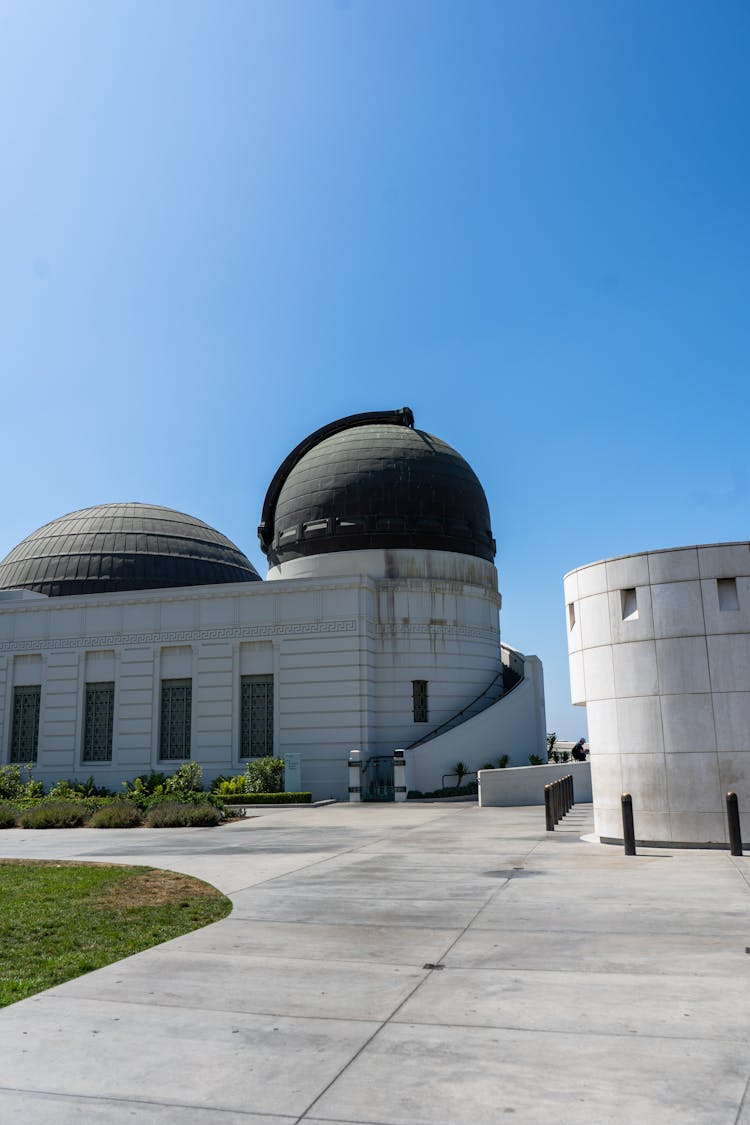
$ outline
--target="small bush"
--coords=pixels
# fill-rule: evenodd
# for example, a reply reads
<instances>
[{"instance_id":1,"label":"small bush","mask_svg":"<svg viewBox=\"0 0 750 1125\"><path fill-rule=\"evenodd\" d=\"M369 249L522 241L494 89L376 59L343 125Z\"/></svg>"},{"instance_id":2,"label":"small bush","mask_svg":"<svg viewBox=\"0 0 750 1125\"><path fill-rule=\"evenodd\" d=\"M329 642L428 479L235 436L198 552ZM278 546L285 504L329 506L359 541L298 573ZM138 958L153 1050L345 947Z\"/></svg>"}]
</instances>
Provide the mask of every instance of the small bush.
<instances>
[{"instance_id":1,"label":"small bush","mask_svg":"<svg viewBox=\"0 0 750 1125\"><path fill-rule=\"evenodd\" d=\"M164 783L164 792L168 794L178 794L199 792L202 787L202 768L198 762L191 762L182 763L175 773L168 777Z\"/></svg>"},{"instance_id":2,"label":"small bush","mask_svg":"<svg viewBox=\"0 0 750 1125\"><path fill-rule=\"evenodd\" d=\"M83 826L87 819L88 811L80 801L60 802L42 803L35 807L24 810L18 817L18 823L23 828L41 829L54 828L69 828Z\"/></svg>"},{"instance_id":3,"label":"small bush","mask_svg":"<svg viewBox=\"0 0 750 1125\"><path fill-rule=\"evenodd\" d=\"M535 754L531 754L529 757L529 761L532 766L535 766L544 764L542 759L539 755Z\"/></svg>"},{"instance_id":4,"label":"small bush","mask_svg":"<svg viewBox=\"0 0 750 1125\"><path fill-rule=\"evenodd\" d=\"M11 800L42 797L44 793L44 787L42 783L33 779L33 762L22 766L18 764L11 764L0 766L0 799ZM23 781L22 769L25 770L27 781Z\"/></svg>"},{"instance_id":5,"label":"small bush","mask_svg":"<svg viewBox=\"0 0 750 1125\"><path fill-rule=\"evenodd\" d=\"M125 828L138 827L142 822L140 811L132 802L118 798L107 805L96 810L89 819L88 826L94 828Z\"/></svg>"},{"instance_id":6,"label":"small bush","mask_svg":"<svg viewBox=\"0 0 750 1125\"><path fill-rule=\"evenodd\" d=\"M78 798L91 798L91 796L112 796L116 795L105 785L97 785L92 774L84 781L79 781L77 777L73 777L71 781L59 781L53 786L48 795L57 800L69 801Z\"/></svg>"},{"instance_id":7,"label":"small bush","mask_svg":"<svg viewBox=\"0 0 750 1125\"><path fill-rule=\"evenodd\" d=\"M509 760L509 754L505 753L499 757L498 762L498 766L501 770L507 768Z\"/></svg>"},{"instance_id":8,"label":"small bush","mask_svg":"<svg viewBox=\"0 0 750 1125\"><path fill-rule=\"evenodd\" d=\"M284 763L283 758L275 758L270 756L250 760L247 764L244 777L246 793L270 793L283 791Z\"/></svg>"},{"instance_id":9,"label":"small bush","mask_svg":"<svg viewBox=\"0 0 750 1125\"><path fill-rule=\"evenodd\" d=\"M165 773L152 770L148 773L139 775L131 781L126 781L122 783L128 798L140 808L145 809L151 796L164 794L167 777Z\"/></svg>"},{"instance_id":10,"label":"small bush","mask_svg":"<svg viewBox=\"0 0 750 1125\"><path fill-rule=\"evenodd\" d=\"M76 799L78 795L71 782L66 780L59 780L56 784L49 789L48 797L54 800L71 800Z\"/></svg>"},{"instance_id":11,"label":"small bush","mask_svg":"<svg viewBox=\"0 0 750 1125\"><path fill-rule=\"evenodd\" d=\"M149 809L146 818L146 826L154 828L212 826L218 825L222 818L221 811L207 802L196 804L190 804L174 801L164 801Z\"/></svg>"},{"instance_id":12,"label":"small bush","mask_svg":"<svg viewBox=\"0 0 750 1125\"><path fill-rule=\"evenodd\" d=\"M15 827L17 822L17 812L12 806L5 804L0 804L0 829Z\"/></svg>"}]
</instances>

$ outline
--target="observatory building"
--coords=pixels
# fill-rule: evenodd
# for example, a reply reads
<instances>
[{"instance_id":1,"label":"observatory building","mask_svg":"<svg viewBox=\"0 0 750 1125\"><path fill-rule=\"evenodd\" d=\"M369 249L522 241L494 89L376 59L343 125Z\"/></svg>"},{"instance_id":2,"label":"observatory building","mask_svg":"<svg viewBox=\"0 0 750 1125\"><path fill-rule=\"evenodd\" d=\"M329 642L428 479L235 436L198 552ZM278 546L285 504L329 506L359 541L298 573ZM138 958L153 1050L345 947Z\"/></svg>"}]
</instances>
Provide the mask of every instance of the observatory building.
<instances>
[{"instance_id":1,"label":"observatory building","mask_svg":"<svg viewBox=\"0 0 750 1125\"><path fill-rule=\"evenodd\" d=\"M445 442L415 427L411 410L350 415L311 434L285 458L267 490L258 533L269 567L265 582L237 546L200 520L162 507L137 503L106 504L67 514L29 535L0 562L0 731L3 763L35 762L35 776L46 782L89 775L111 788L149 769L170 771L188 759L201 763L206 778L240 772L252 757L300 755L302 787L318 798L348 796L347 760L352 749L361 751L363 795L392 797L388 767L397 748L405 751L408 787L431 790L460 758L473 771L507 753L512 764L528 764L529 753L545 754L545 725L541 662L501 643L495 546L485 492L468 463Z\"/></svg>"}]
</instances>

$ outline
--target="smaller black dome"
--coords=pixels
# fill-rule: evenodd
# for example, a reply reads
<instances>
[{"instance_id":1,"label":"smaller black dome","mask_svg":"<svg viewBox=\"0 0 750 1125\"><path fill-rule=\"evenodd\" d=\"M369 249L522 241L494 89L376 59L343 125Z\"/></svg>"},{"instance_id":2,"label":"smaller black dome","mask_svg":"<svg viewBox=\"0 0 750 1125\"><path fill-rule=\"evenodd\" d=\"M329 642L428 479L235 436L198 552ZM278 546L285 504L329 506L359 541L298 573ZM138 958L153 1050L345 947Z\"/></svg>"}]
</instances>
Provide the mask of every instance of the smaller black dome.
<instances>
[{"instance_id":1,"label":"smaller black dome","mask_svg":"<svg viewBox=\"0 0 750 1125\"><path fill-rule=\"evenodd\" d=\"M50 596L78 595L205 585L262 580L250 562L226 537L196 518L164 507L137 503L103 504L67 514L30 534L0 562L0 589L28 589Z\"/></svg>"},{"instance_id":2,"label":"smaller black dome","mask_svg":"<svg viewBox=\"0 0 750 1125\"><path fill-rule=\"evenodd\" d=\"M357 414L331 423L304 440L284 461L268 489L259 530L260 543L272 566L297 557L367 548L443 550L493 561L495 550L487 501L480 481L464 458L440 438L414 428L412 410L405 408L397 411Z\"/></svg>"}]
</instances>

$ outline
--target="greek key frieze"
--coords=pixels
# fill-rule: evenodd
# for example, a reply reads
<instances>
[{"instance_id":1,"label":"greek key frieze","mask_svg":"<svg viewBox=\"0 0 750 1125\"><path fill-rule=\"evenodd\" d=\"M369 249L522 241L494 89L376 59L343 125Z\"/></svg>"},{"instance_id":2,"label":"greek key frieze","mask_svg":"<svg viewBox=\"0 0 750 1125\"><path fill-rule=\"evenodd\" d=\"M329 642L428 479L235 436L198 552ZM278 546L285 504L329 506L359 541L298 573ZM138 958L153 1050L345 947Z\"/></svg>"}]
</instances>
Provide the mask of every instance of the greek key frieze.
<instances>
[{"instance_id":1,"label":"greek key frieze","mask_svg":"<svg viewBox=\"0 0 750 1125\"><path fill-rule=\"evenodd\" d=\"M54 638L42 638L0 641L0 652L54 651L59 650L109 648L120 645L159 644L168 644L237 639L265 639L275 637L347 633L354 633L357 629L357 621L347 620L201 628L193 629Z\"/></svg>"}]
</instances>

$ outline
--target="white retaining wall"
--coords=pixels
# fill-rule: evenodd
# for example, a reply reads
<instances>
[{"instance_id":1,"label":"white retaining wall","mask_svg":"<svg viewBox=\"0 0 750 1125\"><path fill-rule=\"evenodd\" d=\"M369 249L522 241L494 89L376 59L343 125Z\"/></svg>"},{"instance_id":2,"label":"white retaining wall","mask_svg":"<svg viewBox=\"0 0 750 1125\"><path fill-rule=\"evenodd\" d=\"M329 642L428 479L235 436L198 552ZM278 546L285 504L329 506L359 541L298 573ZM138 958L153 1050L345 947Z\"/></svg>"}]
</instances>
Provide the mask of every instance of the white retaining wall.
<instances>
[{"instance_id":1,"label":"white retaining wall","mask_svg":"<svg viewBox=\"0 0 750 1125\"><path fill-rule=\"evenodd\" d=\"M523 806L544 804L544 785L570 774L574 778L574 795L576 803L590 803L592 799L590 762L558 764L489 770L481 770L479 774L479 804L484 807L497 806Z\"/></svg>"}]
</instances>

